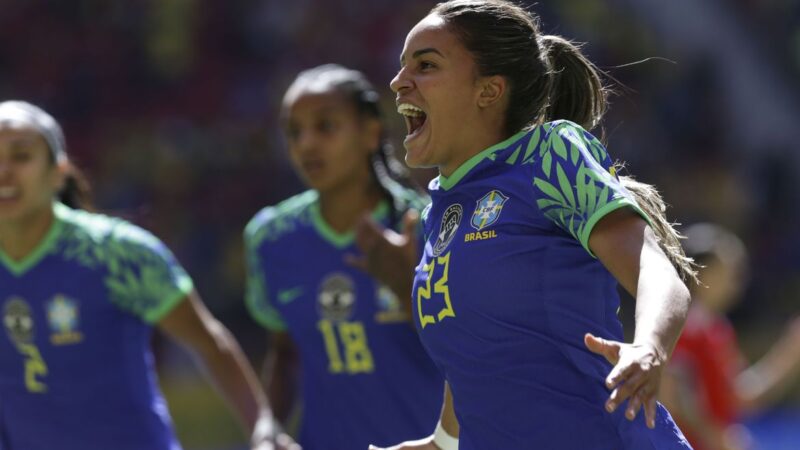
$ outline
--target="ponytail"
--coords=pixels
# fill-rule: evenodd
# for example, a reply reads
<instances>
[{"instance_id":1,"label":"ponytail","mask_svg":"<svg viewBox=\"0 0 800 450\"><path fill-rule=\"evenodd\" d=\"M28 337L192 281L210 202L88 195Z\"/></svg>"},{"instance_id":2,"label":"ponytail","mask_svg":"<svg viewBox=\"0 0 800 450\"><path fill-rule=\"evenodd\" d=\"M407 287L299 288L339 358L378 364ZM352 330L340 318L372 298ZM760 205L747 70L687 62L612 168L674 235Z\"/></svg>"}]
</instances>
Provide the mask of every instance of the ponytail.
<instances>
[{"instance_id":1,"label":"ponytail","mask_svg":"<svg viewBox=\"0 0 800 450\"><path fill-rule=\"evenodd\" d=\"M578 46L560 36L552 35L544 35L539 38L539 44L546 57L549 68L549 91L548 102L545 108L544 117L545 122L563 119L571 121L580 125L587 130L591 130L599 123L607 108L607 100L608 90L603 84L599 69L583 55Z\"/></svg>"},{"instance_id":2,"label":"ponytail","mask_svg":"<svg viewBox=\"0 0 800 450\"><path fill-rule=\"evenodd\" d=\"M70 162L66 162L67 166L64 185L58 195L58 200L65 205L74 209L81 209L91 211L93 210L91 199L91 190L88 180L80 170Z\"/></svg>"},{"instance_id":3,"label":"ponytail","mask_svg":"<svg viewBox=\"0 0 800 450\"><path fill-rule=\"evenodd\" d=\"M560 36L547 35L540 38L540 44L546 54L550 67L549 100L545 110L543 121L568 120L577 123L587 130L595 128L599 123L607 108L608 89L603 85L599 69L583 55L578 46ZM683 238L667 219L665 213L666 205L662 197L654 186L639 182L629 176L619 176L620 182L633 196L637 204L648 216L659 245L685 283L693 282L700 284L697 275L697 267L692 258L687 257L679 239Z\"/></svg>"},{"instance_id":4,"label":"ponytail","mask_svg":"<svg viewBox=\"0 0 800 450\"><path fill-rule=\"evenodd\" d=\"M687 256L680 240L684 238L667 219L665 215L666 205L663 199L654 186L639 182L630 176L619 176L619 181L633 196L640 209L650 218L650 224L656 236L659 245L674 267L683 281L688 285L690 282L700 285L697 270L698 266L693 259Z\"/></svg>"}]
</instances>

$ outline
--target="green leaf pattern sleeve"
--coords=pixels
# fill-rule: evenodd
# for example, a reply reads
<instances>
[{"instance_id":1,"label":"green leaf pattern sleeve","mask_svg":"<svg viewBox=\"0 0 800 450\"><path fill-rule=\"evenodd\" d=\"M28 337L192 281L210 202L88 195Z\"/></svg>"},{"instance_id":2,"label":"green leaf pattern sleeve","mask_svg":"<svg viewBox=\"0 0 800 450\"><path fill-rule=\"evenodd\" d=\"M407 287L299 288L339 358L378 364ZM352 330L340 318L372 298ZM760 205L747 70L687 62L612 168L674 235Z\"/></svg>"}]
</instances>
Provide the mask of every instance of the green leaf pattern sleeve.
<instances>
[{"instance_id":1,"label":"green leaf pattern sleeve","mask_svg":"<svg viewBox=\"0 0 800 450\"><path fill-rule=\"evenodd\" d=\"M287 327L279 312L270 301L265 278L265 273L262 268L262 264L257 249L263 239L261 223L258 219L263 215L259 214L246 228L244 234L245 254L247 270L247 280L245 301L249 312L256 321L267 329L274 331L285 331Z\"/></svg>"},{"instance_id":2,"label":"green leaf pattern sleeve","mask_svg":"<svg viewBox=\"0 0 800 450\"><path fill-rule=\"evenodd\" d=\"M105 281L111 301L121 308L139 317L147 323L156 323L168 313L194 289L193 282L167 247L152 234L136 226L120 221L115 227L106 244L102 246L102 251L107 254L98 259L105 260L108 272Z\"/></svg>"},{"instance_id":3,"label":"green leaf pattern sleeve","mask_svg":"<svg viewBox=\"0 0 800 450\"><path fill-rule=\"evenodd\" d=\"M535 165L533 183L536 193L537 205L547 218L574 237L591 254L589 247L589 237L593 228L602 217L617 209L630 206L647 220L647 215L643 213L630 193L622 186L612 168L613 163L603 145L591 134L572 122L559 121L543 125L546 129L538 148L538 161Z\"/></svg>"}]
</instances>

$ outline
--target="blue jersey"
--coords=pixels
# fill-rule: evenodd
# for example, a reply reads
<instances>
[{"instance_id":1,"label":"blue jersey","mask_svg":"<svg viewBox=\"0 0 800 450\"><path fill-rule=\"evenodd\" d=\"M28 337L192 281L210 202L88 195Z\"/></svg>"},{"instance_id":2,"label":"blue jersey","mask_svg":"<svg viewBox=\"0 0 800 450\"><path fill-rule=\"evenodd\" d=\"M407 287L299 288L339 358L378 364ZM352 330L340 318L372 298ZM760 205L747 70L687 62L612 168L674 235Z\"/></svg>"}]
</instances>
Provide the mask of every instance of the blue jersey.
<instances>
[{"instance_id":1,"label":"blue jersey","mask_svg":"<svg viewBox=\"0 0 800 450\"><path fill-rule=\"evenodd\" d=\"M173 434L166 405L158 389L150 347L151 327L192 290L192 282L167 249L152 235L124 221L76 210L56 203L54 223L38 248L22 261L16 262L0 251L0 306L3 316L3 330L0 337L0 447L4 450L175 450L180 448Z\"/></svg>"},{"instance_id":2,"label":"blue jersey","mask_svg":"<svg viewBox=\"0 0 800 450\"><path fill-rule=\"evenodd\" d=\"M391 291L366 274L343 263L344 254L358 254L353 234L336 234L321 217L316 191L307 191L276 206L265 208L252 219L245 232L249 271L247 304L255 319L270 330L288 332L297 347L302 367L301 384L302 408L298 440L305 450L336 449L366 449L369 444L388 445L430 434L442 408L443 379L423 348L407 313ZM387 225L388 204L382 203L372 216ZM416 195L404 191L406 198L399 199L407 205L421 206Z\"/></svg>"},{"instance_id":3,"label":"blue jersey","mask_svg":"<svg viewBox=\"0 0 800 450\"><path fill-rule=\"evenodd\" d=\"M423 214L425 249L414 283L414 315L423 343L450 384L460 425L460 449L521 449L606 450L685 449L689 447L665 410L659 406L656 430L648 430L641 413L633 423L624 418L624 407L609 415L603 408L609 393L603 381L613 367L602 357L592 353L584 346L583 335L588 332L609 339L623 341L622 327L616 315L619 305L616 280L590 252L588 242L593 227L604 215L624 206L643 213L615 176L606 149L590 134L572 122L558 121L521 132L471 158L448 178L441 176L431 182L432 205Z\"/></svg>"}]
</instances>

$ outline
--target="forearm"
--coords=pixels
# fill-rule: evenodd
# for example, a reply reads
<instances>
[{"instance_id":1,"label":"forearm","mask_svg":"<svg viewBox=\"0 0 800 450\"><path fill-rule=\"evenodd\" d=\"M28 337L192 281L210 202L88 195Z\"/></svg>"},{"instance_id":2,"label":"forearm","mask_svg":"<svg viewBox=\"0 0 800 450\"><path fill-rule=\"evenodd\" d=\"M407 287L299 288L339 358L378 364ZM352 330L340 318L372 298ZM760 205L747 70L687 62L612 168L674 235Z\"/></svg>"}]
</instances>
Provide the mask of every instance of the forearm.
<instances>
[{"instance_id":1,"label":"forearm","mask_svg":"<svg viewBox=\"0 0 800 450\"><path fill-rule=\"evenodd\" d=\"M460 426L456 417L453 402L452 394L449 387L449 383L445 382L445 386L443 406L440 418L440 421L445 431L451 436L458 437L460 432Z\"/></svg>"},{"instance_id":2,"label":"forearm","mask_svg":"<svg viewBox=\"0 0 800 450\"><path fill-rule=\"evenodd\" d=\"M291 412L295 402L296 382L295 370L292 356L286 355L281 355L282 350L271 349L267 356L264 366L264 376L266 389L269 401L273 412L278 420L285 423L289 418Z\"/></svg>"},{"instance_id":3,"label":"forearm","mask_svg":"<svg viewBox=\"0 0 800 450\"><path fill-rule=\"evenodd\" d=\"M758 362L743 372L737 377L735 386L739 399L739 406L746 411L754 411L764 407L773 401L786 389L791 385L800 371L800 348L791 335L786 334Z\"/></svg>"},{"instance_id":4,"label":"forearm","mask_svg":"<svg viewBox=\"0 0 800 450\"><path fill-rule=\"evenodd\" d=\"M671 355L685 322L690 303L690 293L667 258L656 244L655 245L643 245L640 258L640 269L635 291L636 303L634 344L652 344L665 360ZM651 234L647 239L655 239L648 227L647 233Z\"/></svg>"},{"instance_id":5,"label":"forearm","mask_svg":"<svg viewBox=\"0 0 800 450\"><path fill-rule=\"evenodd\" d=\"M268 406L265 395L254 372L236 341L227 329L221 323L217 322L211 328L211 333L214 339L214 345L200 352L194 354L221 395L238 416L248 435L252 434L260 417L271 419L271 412Z\"/></svg>"}]
</instances>

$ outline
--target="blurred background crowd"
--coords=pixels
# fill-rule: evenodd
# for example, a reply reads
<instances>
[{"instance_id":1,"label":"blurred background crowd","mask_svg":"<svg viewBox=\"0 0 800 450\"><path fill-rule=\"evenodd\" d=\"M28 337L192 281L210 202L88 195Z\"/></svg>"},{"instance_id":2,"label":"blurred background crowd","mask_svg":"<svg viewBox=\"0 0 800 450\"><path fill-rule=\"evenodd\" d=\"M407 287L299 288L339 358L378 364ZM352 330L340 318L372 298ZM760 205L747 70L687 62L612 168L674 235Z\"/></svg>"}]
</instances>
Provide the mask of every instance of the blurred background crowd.
<instances>
[{"instance_id":1,"label":"blurred background crowd","mask_svg":"<svg viewBox=\"0 0 800 450\"><path fill-rule=\"evenodd\" d=\"M160 0L156 1L44 0L0 0L0 99L25 99L46 108L63 124L72 160L89 175L98 209L142 224L163 239L185 265L212 311L233 331L257 366L267 344L264 334L246 314L242 299L244 276L241 235L245 223L257 210L304 189L290 169L279 120L280 97L297 71L331 61L363 70L382 90L384 107L399 154L405 129L387 85L398 69L398 59L406 33L436 2L429 0ZM712 220L734 231L744 240L752 261L745 297L730 314L745 354L752 359L761 355L789 317L800 312L800 158L796 142L800 118L800 0L541 0L532 8L542 16L543 30L582 42L589 57L615 80L611 110L603 124L603 135L613 157L626 162L627 172L659 187L669 204L668 217L683 224ZM236 449L244 442L239 430L184 354L161 343L158 351L163 383L179 433L187 449ZM766 449L798 448L800 425L800 385L766 416L753 419L750 424ZM424 184L434 173L425 170L415 175ZM628 302L622 313L629 325L633 305Z\"/></svg>"}]
</instances>

